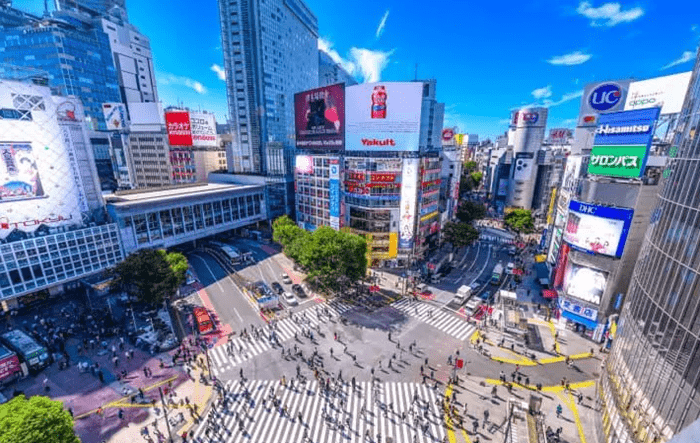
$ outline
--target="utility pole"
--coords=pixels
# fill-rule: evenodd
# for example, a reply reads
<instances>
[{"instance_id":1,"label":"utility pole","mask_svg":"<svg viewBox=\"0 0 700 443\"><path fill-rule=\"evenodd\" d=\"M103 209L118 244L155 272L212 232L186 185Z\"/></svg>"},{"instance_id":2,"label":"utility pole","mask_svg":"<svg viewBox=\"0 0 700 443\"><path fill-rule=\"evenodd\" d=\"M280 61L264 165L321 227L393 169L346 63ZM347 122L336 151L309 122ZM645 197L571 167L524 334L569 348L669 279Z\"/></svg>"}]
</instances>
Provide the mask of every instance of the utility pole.
<instances>
[{"instance_id":1,"label":"utility pole","mask_svg":"<svg viewBox=\"0 0 700 443\"><path fill-rule=\"evenodd\" d=\"M162 387L158 386L161 401L167 430L169 435L170 443L173 443L173 438L167 413L167 408L164 399Z\"/></svg>"}]
</instances>

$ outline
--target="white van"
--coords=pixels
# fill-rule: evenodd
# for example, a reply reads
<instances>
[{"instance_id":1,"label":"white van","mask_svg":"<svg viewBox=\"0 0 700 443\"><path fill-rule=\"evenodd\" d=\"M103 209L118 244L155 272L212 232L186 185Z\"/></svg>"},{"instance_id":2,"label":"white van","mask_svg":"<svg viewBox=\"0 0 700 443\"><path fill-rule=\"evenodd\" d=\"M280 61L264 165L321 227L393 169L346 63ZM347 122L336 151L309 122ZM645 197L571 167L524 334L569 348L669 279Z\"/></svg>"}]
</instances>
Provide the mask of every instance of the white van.
<instances>
[{"instance_id":1,"label":"white van","mask_svg":"<svg viewBox=\"0 0 700 443\"><path fill-rule=\"evenodd\" d=\"M456 294L455 300L460 303L462 303L470 298L472 294L472 290L471 286L467 285L462 285L458 290Z\"/></svg>"},{"instance_id":2,"label":"white van","mask_svg":"<svg viewBox=\"0 0 700 443\"><path fill-rule=\"evenodd\" d=\"M511 275L513 274L514 267L514 263L513 262L509 262L507 265L506 270L506 274Z\"/></svg>"}]
</instances>

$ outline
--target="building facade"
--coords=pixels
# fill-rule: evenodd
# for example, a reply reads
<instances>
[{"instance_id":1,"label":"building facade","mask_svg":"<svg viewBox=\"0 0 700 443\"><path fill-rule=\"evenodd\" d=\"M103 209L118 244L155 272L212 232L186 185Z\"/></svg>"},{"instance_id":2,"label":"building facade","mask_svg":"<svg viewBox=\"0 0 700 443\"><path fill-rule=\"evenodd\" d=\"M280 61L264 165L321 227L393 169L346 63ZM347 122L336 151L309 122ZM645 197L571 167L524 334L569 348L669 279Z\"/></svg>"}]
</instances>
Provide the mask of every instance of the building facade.
<instances>
[{"instance_id":1,"label":"building facade","mask_svg":"<svg viewBox=\"0 0 700 443\"><path fill-rule=\"evenodd\" d=\"M319 73L318 86L320 87L334 84L343 83L347 86L355 85L357 82L352 75L348 72L339 64L332 60L332 59L327 53L322 50L318 50L319 64Z\"/></svg>"},{"instance_id":2,"label":"building facade","mask_svg":"<svg viewBox=\"0 0 700 443\"><path fill-rule=\"evenodd\" d=\"M548 108L525 108L513 112L510 129L508 133L508 144L513 147L513 157L510 184L509 182L507 205L513 207L532 209L538 168L537 154L541 147L544 140L548 112Z\"/></svg>"},{"instance_id":3,"label":"building facade","mask_svg":"<svg viewBox=\"0 0 700 443\"><path fill-rule=\"evenodd\" d=\"M700 157L700 135L696 129L700 114L700 59L698 57L680 117L673 150L669 155L669 164L664 171L665 183L634 269L626 302L619 320L612 349L601 377L602 432L607 442L664 442L700 417L700 336L699 288L700 268L698 261L698 213L700 206L696 189L700 180L697 164Z\"/></svg>"}]
</instances>

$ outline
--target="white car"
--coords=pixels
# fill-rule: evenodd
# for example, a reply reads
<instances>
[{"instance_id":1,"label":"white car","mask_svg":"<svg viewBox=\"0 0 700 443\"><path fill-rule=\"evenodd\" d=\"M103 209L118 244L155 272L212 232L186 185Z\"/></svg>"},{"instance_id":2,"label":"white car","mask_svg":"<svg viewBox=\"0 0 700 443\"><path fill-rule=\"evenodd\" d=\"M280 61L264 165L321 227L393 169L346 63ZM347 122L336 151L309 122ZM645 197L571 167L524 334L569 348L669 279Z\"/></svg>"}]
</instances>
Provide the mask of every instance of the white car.
<instances>
[{"instance_id":1,"label":"white car","mask_svg":"<svg viewBox=\"0 0 700 443\"><path fill-rule=\"evenodd\" d=\"M292 284L292 281L288 275L289 274L283 273L281 276L283 283L288 284Z\"/></svg>"},{"instance_id":2,"label":"white car","mask_svg":"<svg viewBox=\"0 0 700 443\"><path fill-rule=\"evenodd\" d=\"M466 311L468 315L473 315L477 308L480 304L480 300L479 300L475 297L471 299L470 299L465 306L465 311Z\"/></svg>"},{"instance_id":3,"label":"white car","mask_svg":"<svg viewBox=\"0 0 700 443\"><path fill-rule=\"evenodd\" d=\"M284 295L284 299L286 303L290 306L294 306L298 305L298 302L295 296L292 294L288 292L285 292Z\"/></svg>"}]
</instances>

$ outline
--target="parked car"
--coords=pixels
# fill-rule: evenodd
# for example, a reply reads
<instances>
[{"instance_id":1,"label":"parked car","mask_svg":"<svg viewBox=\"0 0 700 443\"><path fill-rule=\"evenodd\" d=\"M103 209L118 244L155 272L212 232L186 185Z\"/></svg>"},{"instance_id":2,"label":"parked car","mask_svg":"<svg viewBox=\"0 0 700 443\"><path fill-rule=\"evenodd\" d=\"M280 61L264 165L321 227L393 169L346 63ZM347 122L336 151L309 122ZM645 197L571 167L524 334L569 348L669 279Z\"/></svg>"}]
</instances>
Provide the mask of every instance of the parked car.
<instances>
[{"instance_id":1,"label":"parked car","mask_svg":"<svg viewBox=\"0 0 700 443\"><path fill-rule=\"evenodd\" d=\"M300 298L306 298L307 296L303 288L298 284L293 284L292 287L293 292Z\"/></svg>"},{"instance_id":2,"label":"parked car","mask_svg":"<svg viewBox=\"0 0 700 443\"><path fill-rule=\"evenodd\" d=\"M278 294L281 295L284 293L284 289L279 283L275 281L276 282L272 282L271 285L272 289Z\"/></svg>"},{"instance_id":3,"label":"parked car","mask_svg":"<svg viewBox=\"0 0 700 443\"><path fill-rule=\"evenodd\" d=\"M292 281L288 275L289 274L283 273L281 276L283 283L288 284L292 284Z\"/></svg>"},{"instance_id":4,"label":"parked car","mask_svg":"<svg viewBox=\"0 0 700 443\"><path fill-rule=\"evenodd\" d=\"M298 302L294 295L288 292L285 292L284 295L284 299L287 304L287 305L292 306L298 305Z\"/></svg>"}]
</instances>

